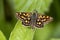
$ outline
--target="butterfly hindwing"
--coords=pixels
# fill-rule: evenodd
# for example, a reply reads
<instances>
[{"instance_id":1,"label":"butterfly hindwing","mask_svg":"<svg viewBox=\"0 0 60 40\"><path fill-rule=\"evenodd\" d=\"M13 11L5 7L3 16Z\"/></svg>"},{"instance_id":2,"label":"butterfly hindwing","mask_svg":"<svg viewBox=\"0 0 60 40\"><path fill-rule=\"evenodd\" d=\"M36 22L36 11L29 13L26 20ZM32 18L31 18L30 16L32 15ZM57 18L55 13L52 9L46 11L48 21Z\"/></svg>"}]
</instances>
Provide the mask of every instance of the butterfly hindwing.
<instances>
[{"instance_id":1,"label":"butterfly hindwing","mask_svg":"<svg viewBox=\"0 0 60 40\"><path fill-rule=\"evenodd\" d=\"M22 13L17 12L16 14L17 14L18 19L22 20L22 24L26 26L30 26L31 22L31 13L27 12L20 12Z\"/></svg>"},{"instance_id":2,"label":"butterfly hindwing","mask_svg":"<svg viewBox=\"0 0 60 40\"><path fill-rule=\"evenodd\" d=\"M34 25L38 28L42 28L44 25L44 24L40 19L36 19L36 24Z\"/></svg>"},{"instance_id":3,"label":"butterfly hindwing","mask_svg":"<svg viewBox=\"0 0 60 40\"><path fill-rule=\"evenodd\" d=\"M30 26L31 22L31 18L28 18L24 20L23 19L22 24L26 26Z\"/></svg>"}]
</instances>

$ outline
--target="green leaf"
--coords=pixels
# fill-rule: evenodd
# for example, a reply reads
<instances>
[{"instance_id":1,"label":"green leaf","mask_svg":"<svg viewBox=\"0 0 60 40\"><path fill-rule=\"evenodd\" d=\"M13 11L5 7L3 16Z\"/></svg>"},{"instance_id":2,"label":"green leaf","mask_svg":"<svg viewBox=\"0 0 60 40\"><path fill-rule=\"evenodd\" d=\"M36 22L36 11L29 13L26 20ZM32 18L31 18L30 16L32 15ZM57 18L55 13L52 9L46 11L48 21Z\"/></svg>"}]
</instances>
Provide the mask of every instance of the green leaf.
<instances>
[{"instance_id":1,"label":"green leaf","mask_svg":"<svg viewBox=\"0 0 60 40\"><path fill-rule=\"evenodd\" d=\"M0 31L0 40L6 40L6 39L3 33Z\"/></svg>"},{"instance_id":2,"label":"green leaf","mask_svg":"<svg viewBox=\"0 0 60 40\"><path fill-rule=\"evenodd\" d=\"M50 5L52 1L53 0L14 0L15 10L18 11L26 11L24 12L29 11L29 12L35 10L36 10L41 13L46 12L44 11L48 11Z\"/></svg>"},{"instance_id":3,"label":"green leaf","mask_svg":"<svg viewBox=\"0 0 60 40\"><path fill-rule=\"evenodd\" d=\"M47 25L46 25L42 28L41 29L37 29L34 36L34 40L49 40L50 37L53 29L52 30L52 26L49 24Z\"/></svg>"},{"instance_id":4,"label":"green leaf","mask_svg":"<svg viewBox=\"0 0 60 40\"><path fill-rule=\"evenodd\" d=\"M60 22L58 23L57 23L56 27L53 31L53 37L56 38L60 38Z\"/></svg>"},{"instance_id":5,"label":"green leaf","mask_svg":"<svg viewBox=\"0 0 60 40\"><path fill-rule=\"evenodd\" d=\"M51 40L60 40L60 38L51 38Z\"/></svg>"},{"instance_id":6,"label":"green leaf","mask_svg":"<svg viewBox=\"0 0 60 40\"><path fill-rule=\"evenodd\" d=\"M22 25L21 22L22 21L18 21L15 27L11 33L9 40L33 40L34 33L35 31Z\"/></svg>"}]
</instances>

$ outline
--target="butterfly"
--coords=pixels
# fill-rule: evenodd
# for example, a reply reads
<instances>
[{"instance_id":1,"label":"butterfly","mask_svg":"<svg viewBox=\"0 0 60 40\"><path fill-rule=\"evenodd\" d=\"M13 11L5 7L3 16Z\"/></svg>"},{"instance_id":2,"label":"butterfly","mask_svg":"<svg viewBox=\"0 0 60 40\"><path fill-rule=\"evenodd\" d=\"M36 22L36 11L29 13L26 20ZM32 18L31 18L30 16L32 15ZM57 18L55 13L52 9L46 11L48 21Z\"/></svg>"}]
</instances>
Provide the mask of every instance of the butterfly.
<instances>
[{"instance_id":1,"label":"butterfly","mask_svg":"<svg viewBox=\"0 0 60 40\"><path fill-rule=\"evenodd\" d=\"M53 18L49 16L39 14L37 11L32 11L34 12L16 12L16 14L17 18L21 20L23 25L26 26L31 26L32 28L37 27L38 28L42 28L43 27L45 23L51 22Z\"/></svg>"}]
</instances>

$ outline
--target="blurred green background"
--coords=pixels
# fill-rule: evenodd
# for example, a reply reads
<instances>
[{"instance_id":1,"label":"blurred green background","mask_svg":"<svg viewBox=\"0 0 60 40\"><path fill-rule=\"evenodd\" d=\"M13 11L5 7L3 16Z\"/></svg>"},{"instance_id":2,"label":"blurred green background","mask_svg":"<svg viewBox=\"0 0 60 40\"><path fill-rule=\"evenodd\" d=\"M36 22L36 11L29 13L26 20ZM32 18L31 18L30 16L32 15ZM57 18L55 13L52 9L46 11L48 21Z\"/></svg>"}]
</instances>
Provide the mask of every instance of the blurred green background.
<instances>
[{"instance_id":1,"label":"blurred green background","mask_svg":"<svg viewBox=\"0 0 60 40\"><path fill-rule=\"evenodd\" d=\"M44 30L40 30L40 31L43 31L42 33L42 35L39 35L42 36L43 34L46 34L46 35L44 35L45 37L42 37L42 38L47 38L46 40L48 39L50 39L50 40L55 40L56 39L56 40L60 40L60 0L53 0L52 3L50 4L50 6L49 6L49 11L47 12L47 11L45 12L45 10L42 11L40 11L40 9L38 9L38 6L39 6L39 2L37 6L37 2L36 3L31 4L31 6L29 6L29 4L27 4L27 6L25 6L26 3L26 1L27 3L31 3L33 1L27 2L28 0L22 1L22 0L0 0L0 30L2 31L6 38L7 38L7 40L9 39L10 34L14 27L17 21L17 19L15 15L18 10L20 12L20 11L28 11L29 13L30 11L34 10L35 7L38 10L38 12L41 12L42 13L44 12L44 14L48 15L53 17L53 22L50 23L48 25L46 25L48 27L48 29L50 32L46 32L50 34L50 36L48 38L46 37L47 34L46 33L44 33L46 30L44 29ZM39 33L37 33L38 31L36 31L37 34L35 35L34 40L44 40L44 39L38 39L39 37L38 35ZM24 8L24 6L28 8ZM46 1L49 1L49 0L46 0ZM34 5L33 7L32 5ZM42 8L44 8L43 6ZM37 1L35 0L35 1ZM24 4L22 5L22 4ZM34 1L34 0L33 0ZM44 1L44 0L43 0ZM44 2L43 2L44 3ZM21 3L21 4L20 3ZM35 5L34 4L35 4ZM45 31L44 31L45 30Z\"/></svg>"}]
</instances>

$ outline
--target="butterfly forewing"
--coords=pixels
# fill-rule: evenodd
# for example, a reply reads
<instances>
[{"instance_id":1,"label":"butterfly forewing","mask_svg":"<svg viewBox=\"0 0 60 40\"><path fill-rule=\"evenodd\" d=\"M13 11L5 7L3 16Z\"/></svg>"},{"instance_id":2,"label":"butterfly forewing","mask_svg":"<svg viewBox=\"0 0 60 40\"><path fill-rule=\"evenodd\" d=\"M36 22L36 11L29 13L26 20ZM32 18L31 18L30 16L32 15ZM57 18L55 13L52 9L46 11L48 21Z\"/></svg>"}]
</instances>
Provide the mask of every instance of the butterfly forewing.
<instances>
[{"instance_id":1,"label":"butterfly forewing","mask_svg":"<svg viewBox=\"0 0 60 40\"><path fill-rule=\"evenodd\" d=\"M31 13L27 12L20 12L22 13L17 12L16 15L17 13L17 18L21 20L22 20L22 24L26 26L30 26L31 22Z\"/></svg>"},{"instance_id":2,"label":"butterfly forewing","mask_svg":"<svg viewBox=\"0 0 60 40\"><path fill-rule=\"evenodd\" d=\"M47 23L51 21L52 21L52 17L44 15L38 15L37 19L38 17L37 21L39 18L42 22Z\"/></svg>"},{"instance_id":3,"label":"butterfly forewing","mask_svg":"<svg viewBox=\"0 0 60 40\"><path fill-rule=\"evenodd\" d=\"M52 21L52 17L44 15L37 14L37 17L35 26L39 28L43 27L44 25L45 24L51 21Z\"/></svg>"}]
</instances>

